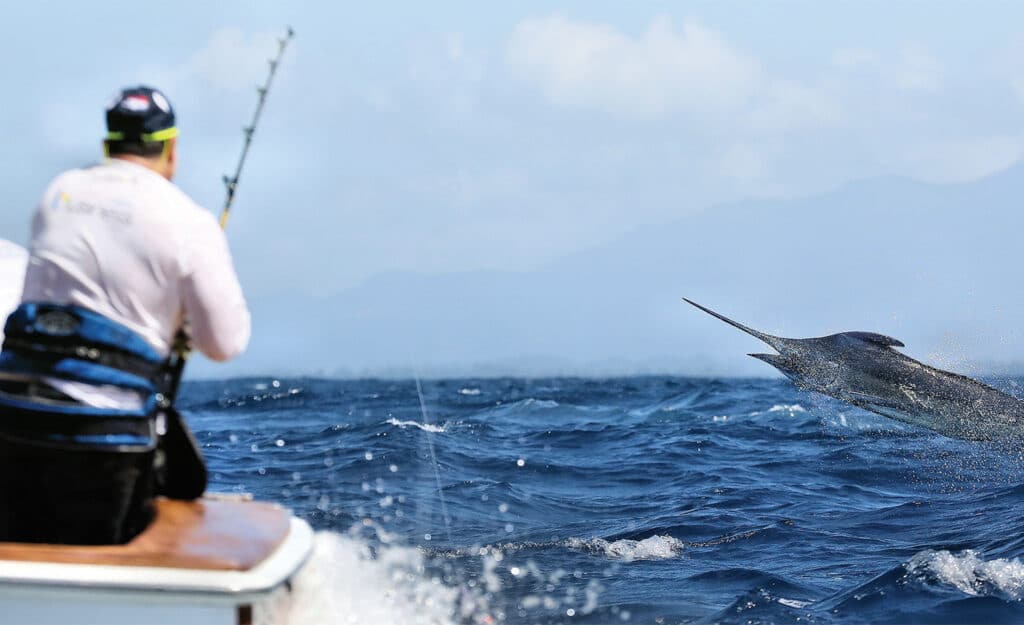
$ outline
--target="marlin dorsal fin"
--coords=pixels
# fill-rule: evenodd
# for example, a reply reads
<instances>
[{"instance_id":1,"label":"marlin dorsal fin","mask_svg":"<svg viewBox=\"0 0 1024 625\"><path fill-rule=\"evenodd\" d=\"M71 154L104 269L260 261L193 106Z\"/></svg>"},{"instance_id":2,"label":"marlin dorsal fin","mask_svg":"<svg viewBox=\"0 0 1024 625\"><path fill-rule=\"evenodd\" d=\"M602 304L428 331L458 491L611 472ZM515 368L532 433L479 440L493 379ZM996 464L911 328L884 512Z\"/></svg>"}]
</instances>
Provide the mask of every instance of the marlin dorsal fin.
<instances>
[{"instance_id":1,"label":"marlin dorsal fin","mask_svg":"<svg viewBox=\"0 0 1024 625\"><path fill-rule=\"evenodd\" d=\"M867 342L876 344L885 347L905 347L904 343L894 338L881 334L869 332L856 331L843 333L847 336Z\"/></svg>"}]
</instances>

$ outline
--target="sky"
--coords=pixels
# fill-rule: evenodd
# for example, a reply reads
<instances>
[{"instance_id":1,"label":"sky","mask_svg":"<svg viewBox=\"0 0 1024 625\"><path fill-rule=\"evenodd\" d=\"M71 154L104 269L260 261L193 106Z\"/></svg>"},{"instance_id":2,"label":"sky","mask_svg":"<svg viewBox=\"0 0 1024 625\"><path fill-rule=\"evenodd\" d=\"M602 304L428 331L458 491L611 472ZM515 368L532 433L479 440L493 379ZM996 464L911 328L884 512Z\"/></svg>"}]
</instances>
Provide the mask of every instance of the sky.
<instances>
[{"instance_id":1,"label":"sky","mask_svg":"<svg viewBox=\"0 0 1024 625\"><path fill-rule=\"evenodd\" d=\"M638 228L666 223L744 199L784 200L822 193L857 181L890 175L939 184L972 182L1010 167L1024 155L1024 6L1007 2L594 2L178 2L172 6L130 2L43 2L6 5L1 43L5 140L0 159L7 208L0 215L0 236L25 244L32 207L52 175L98 158L104 104L120 86L145 82L165 91L177 110L181 132L178 184L198 202L216 212L224 199L220 176L233 169L267 62L287 24L297 33L274 86L240 188L228 233L243 287L256 302L336 296L385 275L494 271L528 272L565 257L613 242Z\"/></svg>"}]
</instances>

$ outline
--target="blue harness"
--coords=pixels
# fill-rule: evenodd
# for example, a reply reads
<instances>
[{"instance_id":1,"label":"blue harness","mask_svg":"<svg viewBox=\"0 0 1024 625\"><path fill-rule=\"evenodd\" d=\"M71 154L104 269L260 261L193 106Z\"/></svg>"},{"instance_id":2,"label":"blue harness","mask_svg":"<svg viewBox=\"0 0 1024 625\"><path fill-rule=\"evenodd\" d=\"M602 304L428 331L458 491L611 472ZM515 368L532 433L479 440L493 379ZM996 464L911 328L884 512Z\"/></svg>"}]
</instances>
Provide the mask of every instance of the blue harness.
<instances>
[{"instance_id":1,"label":"blue harness","mask_svg":"<svg viewBox=\"0 0 1024 625\"><path fill-rule=\"evenodd\" d=\"M121 451L149 451L157 445L156 413L166 407L163 395L168 379L167 360L134 331L99 314L77 306L24 302L7 318L3 348L0 354L0 435L48 445ZM107 385L139 393L142 400L140 409L128 410L90 407L70 400L61 400L28 391L42 377L99 385Z\"/></svg>"}]
</instances>

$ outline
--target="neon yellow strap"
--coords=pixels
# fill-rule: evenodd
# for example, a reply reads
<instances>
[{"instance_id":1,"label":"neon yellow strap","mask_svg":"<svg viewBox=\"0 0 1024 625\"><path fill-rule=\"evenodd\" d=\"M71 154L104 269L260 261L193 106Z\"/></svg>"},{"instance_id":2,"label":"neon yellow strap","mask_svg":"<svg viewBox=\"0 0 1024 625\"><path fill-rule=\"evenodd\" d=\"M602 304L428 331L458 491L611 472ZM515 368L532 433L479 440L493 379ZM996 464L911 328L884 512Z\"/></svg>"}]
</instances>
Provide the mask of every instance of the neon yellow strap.
<instances>
[{"instance_id":1,"label":"neon yellow strap","mask_svg":"<svg viewBox=\"0 0 1024 625\"><path fill-rule=\"evenodd\" d=\"M140 135L140 140L147 142L155 142L166 141L177 137L179 133L177 127L171 127L165 129ZM111 141L118 141L126 139L123 132L112 131L107 134L106 140Z\"/></svg>"}]
</instances>

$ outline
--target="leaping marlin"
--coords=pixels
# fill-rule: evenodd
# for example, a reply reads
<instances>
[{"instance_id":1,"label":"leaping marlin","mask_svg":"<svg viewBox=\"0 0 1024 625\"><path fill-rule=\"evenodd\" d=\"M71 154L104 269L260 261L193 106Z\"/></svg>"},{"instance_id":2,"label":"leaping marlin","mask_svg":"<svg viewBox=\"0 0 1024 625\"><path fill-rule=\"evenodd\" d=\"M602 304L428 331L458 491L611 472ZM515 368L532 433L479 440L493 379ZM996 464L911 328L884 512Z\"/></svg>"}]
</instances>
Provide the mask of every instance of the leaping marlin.
<instances>
[{"instance_id":1,"label":"leaping marlin","mask_svg":"<svg viewBox=\"0 0 1024 625\"><path fill-rule=\"evenodd\" d=\"M817 338L798 339L777 337L752 329L685 298L686 302L766 343L776 350L778 354L749 354L779 369L799 387L815 391L896 420L930 429L946 436L970 440L1003 440L1024 438L1024 402L971 378L931 367L894 350L905 345L894 338L870 332L845 332Z\"/></svg>"}]
</instances>

